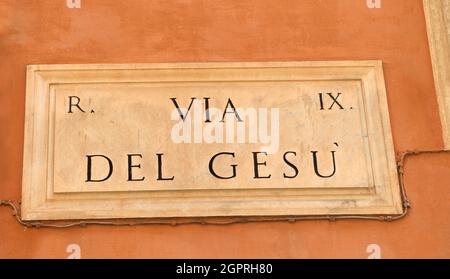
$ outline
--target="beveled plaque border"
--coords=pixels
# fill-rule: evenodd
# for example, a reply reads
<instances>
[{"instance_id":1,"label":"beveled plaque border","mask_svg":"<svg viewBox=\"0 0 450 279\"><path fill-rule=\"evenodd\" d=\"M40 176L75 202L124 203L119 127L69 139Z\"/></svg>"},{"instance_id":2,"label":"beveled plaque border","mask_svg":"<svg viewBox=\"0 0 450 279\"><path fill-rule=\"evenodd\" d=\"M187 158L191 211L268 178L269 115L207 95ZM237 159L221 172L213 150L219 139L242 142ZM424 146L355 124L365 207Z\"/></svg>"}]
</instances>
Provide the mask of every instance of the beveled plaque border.
<instances>
[{"instance_id":1,"label":"beveled plaque border","mask_svg":"<svg viewBox=\"0 0 450 279\"><path fill-rule=\"evenodd\" d=\"M382 61L330 61L328 62L272 62L127 64L41 65L28 65L27 70L26 113L22 197L22 219L27 220L111 219L116 218L214 217L219 216L291 216L314 215L391 215L403 213L390 125L382 65ZM54 114L53 85L59 84L160 82L215 81L243 81L241 80L262 81L293 80L324 81L356 80L361 82L370 158L373 169L374 183L366 188L334 189L315 188L295 189L182 190L178 191L113 192L87 193L54 193L52 187L53 155L53 141L54 127L52 123Z\"/></svg>"}]
</instances>

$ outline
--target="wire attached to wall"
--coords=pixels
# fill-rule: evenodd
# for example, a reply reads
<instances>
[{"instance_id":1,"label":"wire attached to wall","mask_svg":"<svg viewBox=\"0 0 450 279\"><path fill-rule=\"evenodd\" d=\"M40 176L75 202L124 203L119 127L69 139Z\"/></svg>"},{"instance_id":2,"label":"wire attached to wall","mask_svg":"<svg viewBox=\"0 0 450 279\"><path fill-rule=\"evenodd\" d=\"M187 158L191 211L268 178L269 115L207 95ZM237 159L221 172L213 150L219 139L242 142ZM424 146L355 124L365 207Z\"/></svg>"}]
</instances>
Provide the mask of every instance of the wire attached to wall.
<instances>
[{"instance_id":1,"label":"wire attached to wall","mask_svg":"<svg viewBox=\"0 0 450 279\"><path fill-rule=\"evenodd\" d=\"M159 225L170 225L174 226L188 224L217 225L228 225L240 223L259 222L293 222L305 220L326 220L330 221L345 220L369 220L390 222L404 218L408 213L409 208L411 208L411 204L408 198L404 181L404 169L405 163L408 157L427 154L450 153L450 150L423 150L419 151L407 151L399 153L397 157L397 169L402 201L403 213L398 215L383 215L379 216L367 215L339 215L311 216L313 215L297 216L267 217L212 217L190 218L185 218L129 219L89 220L78 220L69 222L53 221L44 222L40 221L23 221L20 214L20 209L15 203L10 200L0 200L0 206L4 206L8 207L12 210L12 214L20 225L30 228L58 228L83 227L90 225L109 226L127 226L150 225L158 224Z\"/></svg>"}]
</instances>

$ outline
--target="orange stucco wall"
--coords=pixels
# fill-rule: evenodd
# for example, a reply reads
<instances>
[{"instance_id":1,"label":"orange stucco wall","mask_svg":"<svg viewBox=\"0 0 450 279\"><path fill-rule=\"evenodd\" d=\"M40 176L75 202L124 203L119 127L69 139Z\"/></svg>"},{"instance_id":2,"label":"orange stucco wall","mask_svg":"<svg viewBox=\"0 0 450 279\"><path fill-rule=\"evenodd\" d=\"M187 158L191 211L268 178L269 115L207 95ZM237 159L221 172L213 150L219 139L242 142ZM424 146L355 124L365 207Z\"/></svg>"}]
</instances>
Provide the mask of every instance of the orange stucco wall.
<instances>
[{"instance_id":1,"label":"orange stucco wall","mask_svg":"<svg viewBox=\"0 0 450 279\"><path fill-rule=\"evenodd\" d=\"M20 201L24 134L25 68L26 64L61 63L139 63L162 62L335 60L358 60L383 59L393 136L396 152L412 149L443 149L443 142L428 46L422 0L383 0L381 9L368 9L365 0L125 0L121 1L99 0L81 0L81 9L68 9L65 0L0 0L0 198ZM406 168L406 185L412 204L410 214L402 220L390 223L371 221L315 221L236 224L227 226L205 225L118 227L93 227L64 229L25 229L16 222L7 208L0 208L0 257L49 258L67 258L66 246L72 243L79 244L82 258L101 257L187 257L191 258L208 257L253 257L326 258L345 257L368 258L367 244L378 244L381 248L382 257L450 257L450 162L450 154L420 155L409 159Z\"/></svg>"}]
</instances>

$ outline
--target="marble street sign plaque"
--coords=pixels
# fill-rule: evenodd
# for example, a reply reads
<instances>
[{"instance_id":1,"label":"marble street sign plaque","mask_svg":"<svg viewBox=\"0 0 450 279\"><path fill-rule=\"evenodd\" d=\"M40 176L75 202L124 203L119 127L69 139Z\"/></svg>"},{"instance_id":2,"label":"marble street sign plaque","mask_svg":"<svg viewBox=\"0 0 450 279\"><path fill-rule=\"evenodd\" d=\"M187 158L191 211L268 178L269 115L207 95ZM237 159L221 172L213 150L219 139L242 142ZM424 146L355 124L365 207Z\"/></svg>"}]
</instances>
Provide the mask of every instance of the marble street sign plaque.
<instances>
[{"instance_id":1,"label":"marble street sign plaque","mask_svg":"<svg viewBox=\"0 0 450 279\"><path fill-rule=\"evenodd\" d=\"M23 219L30 220L175 217L313 215L398 214L402 211L381 61L337 61L331 62L205 63L94 65L28 65L22 208Z\"/></svg>"}]
</instances>

